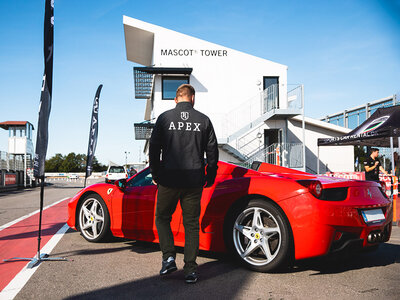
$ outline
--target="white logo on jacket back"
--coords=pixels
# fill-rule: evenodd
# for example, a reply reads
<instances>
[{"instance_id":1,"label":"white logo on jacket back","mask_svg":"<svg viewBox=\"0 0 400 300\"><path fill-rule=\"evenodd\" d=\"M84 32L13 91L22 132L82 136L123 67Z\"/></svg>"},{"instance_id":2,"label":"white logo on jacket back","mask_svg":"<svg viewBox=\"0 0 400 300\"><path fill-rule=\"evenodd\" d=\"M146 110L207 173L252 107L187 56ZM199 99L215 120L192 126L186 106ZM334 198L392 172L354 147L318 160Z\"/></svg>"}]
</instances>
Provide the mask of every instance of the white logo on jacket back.
<instances>
[{"instance_id":1,"label":"white logo on jacket back","mask_svg":"<svg viewBox=\"0 0 400 300\"><path fill-rule=\"evenodd\" d=\"M181 112L181 118L184 122L185 121L189 119L189 112Z\"/></svg>"},{"instance_id":2,"label":"white logo on jacket back","mask_svg":"<svg viewBox=\"0 0 400 300\"><path fill-rule=\"evenodd\" d=\"M176 124L172 121L171 121L168 129L169 131L173 130L186 131L195 131L199 132L201 131L200 128L201 123L183 122L177 122Z\"/></svg>"}]
</instances>

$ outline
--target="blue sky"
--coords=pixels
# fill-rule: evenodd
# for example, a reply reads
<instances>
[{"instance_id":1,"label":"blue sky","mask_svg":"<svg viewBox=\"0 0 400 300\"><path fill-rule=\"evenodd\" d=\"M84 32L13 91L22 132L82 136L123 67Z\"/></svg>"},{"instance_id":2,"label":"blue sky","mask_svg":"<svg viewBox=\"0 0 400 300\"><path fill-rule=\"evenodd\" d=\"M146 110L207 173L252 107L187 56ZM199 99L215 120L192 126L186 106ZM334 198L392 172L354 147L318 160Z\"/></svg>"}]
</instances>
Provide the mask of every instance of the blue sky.
<instances>
[{"instance_id":1,"label":"blue sky","mask_svg":"<svg viewBox=\"0 0 400 300\"><path fill-rule=\"evenodd\" d=\"M305 115L317 118L400 92L400 0L304 1L136 1L103 1L55 0L55 27L53 95L48 153L48 157L58 153L66 154L70 152L86 153L87 147L91 107L96 89L101 82L104 86L100 99L99 136L96 155L102 163L110 161L125 163L125 151L129 151L128 162L137 162L144 143L134 140L133 123L143 121L145 100L134 100L133 63L126 60L122 15L135 18L277 62L288 66L288 82L305 84ZM36 126L43 67L43 31L44 1L0 1L0 121L13 120L28 120ZM7 131L0 130L0 150L7 151Z\"/></svg>"}]
</instances>

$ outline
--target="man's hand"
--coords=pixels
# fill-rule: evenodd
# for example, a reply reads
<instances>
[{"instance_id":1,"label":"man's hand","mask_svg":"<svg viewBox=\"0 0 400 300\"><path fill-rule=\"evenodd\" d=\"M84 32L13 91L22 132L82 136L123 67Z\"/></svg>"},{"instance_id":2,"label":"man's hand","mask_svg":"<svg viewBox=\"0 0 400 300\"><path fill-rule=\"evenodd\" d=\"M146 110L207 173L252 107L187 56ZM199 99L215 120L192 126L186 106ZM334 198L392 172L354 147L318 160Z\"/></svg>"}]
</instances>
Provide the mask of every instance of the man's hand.
<instances>
[{"instance_id":1,"label":"man's hand","mask_svg":"<svg viewBox=\"0 0 400 300\"><path fill-rule=\"evenodd\" d=\"M206 183L204 187L204 188L208 188L212 186L214 184L214 180L213 182L210 182L206 181Z\"/></svg>"},{"instance_id":2,"label":"man's hand","mask_svg":"<svg viewBox=\"0 0 400 300\"><path fill-rule=\"evenodd\" d=\"M375 168L379 163L379 161L376 161L375 164Z\"/></svg>"},{"instance_id":3,"label":"man's hand","mask_svg":"<svg viewBox=\"0 0 400 300\"><path fill-rule=\"evenodd\" d=\"M204 188L208 188L212 186L213 185L215 181L215 177L213 178L208 178L210 177L206 175L206 182L204 186Z\"/></svg>"},{"instance_id":4,"label":"man's hand","mask_svg":"<svg viewBox=\"0 0 400 300\"><path fill-rule=\"evenodd\" d=\"M157 185L157 183L153 178L152 183L155 185Z\"/></svg>"}]
</instances>

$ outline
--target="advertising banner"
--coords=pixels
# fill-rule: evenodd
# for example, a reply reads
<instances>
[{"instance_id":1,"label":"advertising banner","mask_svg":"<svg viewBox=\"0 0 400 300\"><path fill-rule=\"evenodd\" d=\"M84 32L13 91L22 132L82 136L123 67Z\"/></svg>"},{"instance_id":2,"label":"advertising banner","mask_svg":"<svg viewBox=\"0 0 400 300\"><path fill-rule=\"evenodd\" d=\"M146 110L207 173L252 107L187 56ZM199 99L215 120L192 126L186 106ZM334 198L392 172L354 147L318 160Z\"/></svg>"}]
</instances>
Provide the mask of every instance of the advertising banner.
<instances>
[{"instance_id":1,"label":"advertising banner","mask_svg":"<svg viewBox=\"0 0 400 300\"><path fill-rule=\"evenodd\" d=\"M92 170L92 165L94 157L94 155L97 143L98 131L98 119L99 99L101 90L103 85L100 84L96 92L93 104L92 114L91 121L89 136L88 150L87 154L86 173L86 177L88 177L92 174L93 168Z\"/></svg>"},{"instance_id":2,"label":"advertising banner","mask_svg":"<svg viewBox=\"0 0 400 300\"><path fill-rule=\"evenodd\" d=\"M400 105L390 107L382 108L377 109L371 116L359 126L347 134L342 136L329 138L318 138L318 146L357 145L380 147L390 147L390 137L400 137ZM394 147L397 147L397 139L394 139Z\"/></svg>"},{"instance_id":3,"label":"advertising banner","mask_svg":"<svg viewBox=\"0 0 400 300\"><path fill-rule=\"evenodd\" d=\"M16 185L17 183L17 175L15 174L10 173L6 173L5 175L4 184L5 186L12 185Z\"/></svg>"},{"instance_id":4,"label":"advertising banner","mask_svg":"<svg viewBox=\"0 0 400 300\"><path fill-rule=\"evenodd\" d=\"M48 124L51 107L52 89L53 65L53 52L54 20L54 0L46 0L45 7L44 34L44 58L45 68L42 85L39 109L39 114L37 131L37 135L34 164L34 176L37 178L44 176L44 169L48 143Z\"/></svg>"},{"instance_id":5,"label":"advertising banner","mask_svg":"<svg viewBox=\"0 0 400 300\"><path fill-rule=\"evenodd\" d=\"M365 173L363 172L327 172L325 175L332 177L348 179L361 180L365 180Z\"/></svg>"}]
</instances>

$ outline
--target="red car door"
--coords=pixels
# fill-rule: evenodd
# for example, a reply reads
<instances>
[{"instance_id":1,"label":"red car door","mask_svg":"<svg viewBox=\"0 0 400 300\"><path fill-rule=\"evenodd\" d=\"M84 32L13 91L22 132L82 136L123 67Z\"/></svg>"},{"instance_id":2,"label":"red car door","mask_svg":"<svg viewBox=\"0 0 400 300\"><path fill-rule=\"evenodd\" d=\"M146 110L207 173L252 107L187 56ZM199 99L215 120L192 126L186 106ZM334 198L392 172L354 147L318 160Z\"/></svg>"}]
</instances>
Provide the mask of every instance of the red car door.
<instances>
[{"instance_id":1,"label":"red car door","mask_svg":"<svg viewBox=\"0 0 400 300\"><path fill-rule=\"evenodd\" d=\"M125 236L129 238L141 240L152 241L158 240L157 230L155 224L155 214L156 202L157 186L152 183L152 177L148 168L147 168L129 180L126 188L122 202L122 230ZM173 216L171 223L171 228L174 234L178 234L181 214L179 206Z\"/></svg>"}]
</instances>

